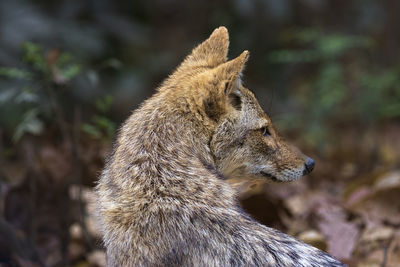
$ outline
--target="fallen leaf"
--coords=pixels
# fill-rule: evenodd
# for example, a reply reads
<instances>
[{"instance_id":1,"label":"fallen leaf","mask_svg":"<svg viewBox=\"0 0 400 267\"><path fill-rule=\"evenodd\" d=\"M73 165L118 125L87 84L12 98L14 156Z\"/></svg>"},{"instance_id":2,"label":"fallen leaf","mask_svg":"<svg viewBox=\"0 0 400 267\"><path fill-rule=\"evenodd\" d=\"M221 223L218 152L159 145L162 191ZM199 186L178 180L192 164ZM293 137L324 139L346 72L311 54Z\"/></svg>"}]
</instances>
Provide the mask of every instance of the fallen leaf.
<instances>
[{"instance_id":1,"label":"fallen leaf","mask_svg":"<svg viewBox=\"0 0 400 267\"><path fill-rule=\"evenodd\" d=\"M326 238L328 245L328 252L335 257L342 259L347 259L351 258L352 253L355 247L359 234L359 230L355 223L347 221L347 215L343 208L333 203L327 201L323 201L317 206L316 210L316 214L319 218L316 222L320 231Z\"/></svg>"},{"instance_id":2,"label":"fallen leaf","mask_svg":"<svg viewBox=\"0 0 400 267\"><path fill-rule=\"evenodd\" d=\"M99 250L95 250L88 255L88 261L90 264L90 266L97 267L106 267L106 255L104 251Z\"/></svg>"},{"instance_id":3,"label":"fallen leaf","mask_svg":"<svg viewBox=\"0 0 400 267\"><path fill-rule=\"evenodd\" d=\"M320 233L314 230L309 230L299 234L297 237L304 242L320 249L326 251L328 246L325 239L324 238Z\"/></svg>"}]
</instances>

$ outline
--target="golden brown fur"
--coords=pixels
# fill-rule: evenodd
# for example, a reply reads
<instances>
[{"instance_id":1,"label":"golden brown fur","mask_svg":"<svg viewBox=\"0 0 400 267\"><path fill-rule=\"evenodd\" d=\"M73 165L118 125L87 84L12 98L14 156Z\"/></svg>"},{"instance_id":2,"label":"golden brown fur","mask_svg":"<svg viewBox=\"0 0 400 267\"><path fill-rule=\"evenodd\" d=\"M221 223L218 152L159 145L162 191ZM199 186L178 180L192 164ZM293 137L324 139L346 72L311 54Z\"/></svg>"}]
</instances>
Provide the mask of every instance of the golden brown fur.
<instances>
[{"instance_id":1,"label":"golden brown fur","mask_svg":"<svg viewBox=\"0 0 400 267\"><path fill-rule=\"evenodd\" d=\"M97 187L99 214L102 225L109 266L343 266L339 262L322 252L291 237L259 224L242 211L235 200L235 192L225 180L229 178L248 177L287 181L298 178L312 169L314 163L295 149L286 144L277 134L269 118L262 110L253 94L241 84L240 75L248 56L247 50L231 61L227 61L228 35L226 28L220 27L204 42L195 48L171 76L161 85L156 94L142 104L122 126L112 154L102 174Z\"/></svg>"}]
</instances>

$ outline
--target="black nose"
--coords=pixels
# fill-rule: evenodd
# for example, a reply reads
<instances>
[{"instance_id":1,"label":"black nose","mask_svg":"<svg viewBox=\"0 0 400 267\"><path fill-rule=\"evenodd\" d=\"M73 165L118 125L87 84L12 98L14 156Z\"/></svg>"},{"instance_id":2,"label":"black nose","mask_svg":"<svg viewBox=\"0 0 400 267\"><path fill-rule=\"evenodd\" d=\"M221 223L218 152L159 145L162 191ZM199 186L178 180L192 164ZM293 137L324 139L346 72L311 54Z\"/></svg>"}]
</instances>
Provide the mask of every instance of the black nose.
<instances>
[{"instance_id":1,"label":"black nose","mask_svg":"<svg viewBox=\"0 0 400 267\"><path fill-rule=\"evenodd\" d=\"M314 168L315 164L314 160L310 158L308 158L306 159L305 168L303 172L303 175L307 175L307 174L311 173L311 172Z\"/></svg>"}]
</instances>

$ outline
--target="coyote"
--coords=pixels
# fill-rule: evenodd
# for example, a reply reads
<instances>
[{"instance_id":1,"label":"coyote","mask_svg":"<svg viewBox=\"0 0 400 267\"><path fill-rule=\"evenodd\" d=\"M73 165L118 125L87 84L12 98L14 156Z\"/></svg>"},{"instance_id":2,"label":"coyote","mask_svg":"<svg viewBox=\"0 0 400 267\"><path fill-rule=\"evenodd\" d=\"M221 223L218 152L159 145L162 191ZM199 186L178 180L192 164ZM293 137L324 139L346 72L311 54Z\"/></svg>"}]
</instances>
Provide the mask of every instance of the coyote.
<instances>
[{"instance_id":1,"label":"coyote","mask_svg":"<svg viewBox=\"0 0 400 267\"><path fill-rule=\"evenodd\" d=\"M102 226L108 266L345 266L340 262L323 252L292 237L258 223L241 209L235 197L235 191L225 179L232 178L262 178L278 182L291 181L311 172L314 166L314 161L283 141L278 135L269 118L263 111L252 92L241 84L241 73L249 54L247 50L232 60L226 60L229 41L227 28L221 27L215 30L208 39L196 47L177 69L163 82L154 95L143 103L128 119L121 128L113 151L101 175L97 188L99 218Z\"/></svg>"}]
</instances>

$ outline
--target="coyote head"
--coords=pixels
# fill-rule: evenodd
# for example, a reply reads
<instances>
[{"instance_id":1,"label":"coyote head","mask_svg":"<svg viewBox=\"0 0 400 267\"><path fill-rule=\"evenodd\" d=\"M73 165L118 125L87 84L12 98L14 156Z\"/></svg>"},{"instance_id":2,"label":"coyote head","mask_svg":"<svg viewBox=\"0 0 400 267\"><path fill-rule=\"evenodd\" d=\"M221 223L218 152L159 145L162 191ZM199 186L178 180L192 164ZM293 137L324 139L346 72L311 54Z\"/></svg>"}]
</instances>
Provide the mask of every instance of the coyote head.
<instances>
[{"instance_id":1,"label":"coyote head","mask_svg":"<svg viewBox=\"0 0 400 267\"><path fill-rule=\"evenodd\" d=\"M185 94L184 98L189 98L188 104L197 117L201 119L209 138L209 148L215 161L216 168L227 178L264 178L276 181L291 181L311 172L314 166L314 161L310 158L303 155L299 150L288 144L279 136L270 119L262 109L253 93L241 84L241 72L248 58L249 52L245 51L235 59L227 61L227 53L229 42L228 32L224 26L215 30L208 39L195 48L167 81L169 87L176 87L178 82Z\"/></svg>"}]
</instances>

